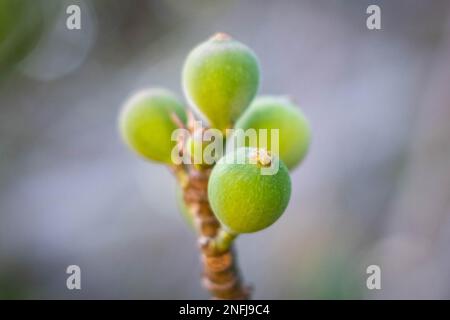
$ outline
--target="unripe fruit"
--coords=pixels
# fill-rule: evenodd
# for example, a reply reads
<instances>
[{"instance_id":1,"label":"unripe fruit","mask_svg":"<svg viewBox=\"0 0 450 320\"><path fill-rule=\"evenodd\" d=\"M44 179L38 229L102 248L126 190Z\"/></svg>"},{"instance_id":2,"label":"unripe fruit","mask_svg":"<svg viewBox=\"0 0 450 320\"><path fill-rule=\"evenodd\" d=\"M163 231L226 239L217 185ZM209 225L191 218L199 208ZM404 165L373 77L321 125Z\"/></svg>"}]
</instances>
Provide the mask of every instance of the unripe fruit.
<instances>
[{"instance_id":1,"label":"unripe fruit","mask_svg":"<svg viewBox=\"0 0 450 320\"><path fill-rule=\"evenodd\" d=\"M270 129L279 129L279 156L290 170L298 165L304 158L308 150L311 135L309 124L303 113L295 104L285 97L277 96L262 96L255 99L251 105L237 122L235 127L246 130L252 128L258 130L263 129L267 129L267 148L270 152L272 148L270 136ZM252 145L251 147L257 147Z\"/></svg>"},{"instance_id":2,"label":"unripe fruit","mask_svg":"<svg viewBox=\"0 0 450 320\"><path fill-rule=\"evenodd\" d=\"M203 134L204 130L197 130L191 134L188 138L186 142L186 150L191 159L192 163L198 168L206 168L211 167L214 163L207 163L206 158L205 150L208 145L211 144L211 141L204 141Z\"/></svg>"},{"instance_id":3,"label":"unripe fruit","mask_svg":"<svg viewBox=\"0 0 450 320\"><path fill-rule=\"evenodd\" d=\"M235 121L248 106L256 94L259 83L259 68L257 58L248 47L225 34L220 33L193 49L187 58L183 70L182 81L185 94L191 105L204 114L209 121L211 126L223 131L228 128L232 128Z\"/></svg>"},{"instance_id":4,"label":"unripe fruit","mask_svg":"<svg viewBox=\"0 0 450 320\"><path fill-rule=\"evenodd\" d=\"M199 129L191 133L187 139L185 146L185 149L195 167L198 168L203 169L212 167L223 155L225 148L225 140L218 136L213 134L210 129Z\"/></svg>"},{"instance_id":5,"label":"unripe fruit","mask_svg":"<svg viewBox=\"0 0 450 320\"><path fill-rule=\"evenodd\" d=\"M265 150L253 148L240 148L236 151L231 151L219 160L211 173L208 185L208 196L212 210L220 222L230 231L234 233L249 233L259 231L273 224L283 213L289 201L291 190L291 182L287 167L279 160L279 170L274 175L261 175L261 167L270 165L270 161L275 161L274 156L269 156ZM232 160L241 156L245 157L245 164L239 164Z\"/></svg>"},{"instance_id":6,"label":"unripe fruit","mask_svg":"<svg viewBox=\"0 0 450 320\"><path fill-rule=\"evenodd\" d=\"M174 94L167 90L163 89L150 89L139 92L130 98L125 104L120 115L119 121L120 131L123 138L130 148L145 158L154 161L163 163L172 164L171 156L173 148L175 147L177 142L172 140L172 133L178 128L173 118L174 114L184 123L186 123L186 114L183 105Z\"/></svg>"}]
</instances>

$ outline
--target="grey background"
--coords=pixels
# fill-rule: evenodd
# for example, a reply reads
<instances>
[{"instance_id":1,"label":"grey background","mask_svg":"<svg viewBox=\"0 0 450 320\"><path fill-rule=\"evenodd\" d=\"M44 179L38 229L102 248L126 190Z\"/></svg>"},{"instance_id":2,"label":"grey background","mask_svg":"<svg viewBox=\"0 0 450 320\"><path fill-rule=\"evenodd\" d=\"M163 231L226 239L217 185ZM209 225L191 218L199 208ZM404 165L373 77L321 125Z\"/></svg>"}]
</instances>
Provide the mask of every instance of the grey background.
<instances>
[{"instance_id":1,"label":"grey background","mask_svg":"<svg viewBox=\"0 0 450 320\"><path fill-rule=\"evenodd\" d=\"M314 134L310 152L304 164L292 173L293 191L288 210L274 226L257 234L243 236L236 241L244 279L255 286L254 297L264 299L347 298L450 298L450 125L450 83L449 3L445 1L137 1L65 1L80 4L82 11L82 32L65 29L65 4L56 7L55 1L41 1L46 16L47 25L35 49L0 81L0 298L101 298L202 299L208 297L199 282L200 269L194 236L179 214L175 199L175 182L166 168L139 159L122 145L117 130L117 115L123 101L134 91L151 86L165 86L181 95L180 71L189 49L218 31L224 31L251 47L260 59L263 74L259 93L293 95L310 120ZM65 268L72 263L82 267L82 291L67 291ZM366 287L366 267L372 263L382 266L382 291L369 291ZM382 11L382 31L369 31L366 27L366 9L369 4L379 4Z\"/></svg>"}]
</instances>

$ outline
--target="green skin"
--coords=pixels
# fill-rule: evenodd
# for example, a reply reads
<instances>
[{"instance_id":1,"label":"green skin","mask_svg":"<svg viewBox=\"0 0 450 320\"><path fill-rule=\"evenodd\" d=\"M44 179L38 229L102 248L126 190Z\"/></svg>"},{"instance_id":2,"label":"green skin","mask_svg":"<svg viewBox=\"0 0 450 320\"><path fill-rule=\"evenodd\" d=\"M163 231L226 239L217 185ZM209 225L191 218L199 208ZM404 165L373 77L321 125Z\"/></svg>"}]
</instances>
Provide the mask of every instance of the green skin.
<instances>
[{"instance_id":1,"label":"green skin","mask_svg":"<svg viewBox=\"0 0 450 320\"><path fill-rule=\"evenodd\" d=\"M207 164L204 158L205 154L204 153L205 149L211 142L208 141L196 140L191 137L190 136L187 140L186 145L186 149L188 153L191 157L192 162L194 162L194 159L196 152L200 155L202 156L201 159L201 163L194 163L195 168L208 168L212 166L214 164Z\"/></svg>"},{"instance_id":2,"label":"green skin","mask_svg":"<svg viewBox=\"0 0 450 320\"><path fill-rule=\"evenodd\" d=\"M237 122L235 127L246 130L252 128L257 130L264 129L268 129L268 142L267 149L271 151L270 129L279 129L279 156L290 170L302 162L308 150L311 136L309 124L302 112L299 108L285 97L271 96L262 96L256 98L251 105ZM250 146L248 141L246 141L246 146ZM250 147L258 147L252 145Z\"/></svg>"},{"instance_id":3,"label":"green skin","mask_svg":"<svg viewBox=\"0 0 450 320\"><path fill-rule=\"evenodd\" d=\"M234 150L223 157L216 165L212 171L208 184L208 195L211 207L216 216L226 229L235 234L257 232L270 226L282 215L288 204L291 192L291 182L288 170L281 160L278 172L273 175L261 175L261 168L259 164L252 164L247 161L245 164L236 164L231 162L234 156ZM241 148L236 151L237 155L244 153L247 159L252 148Z\"/></svg>"},{"instance_id":4,"label":"green skin","mask_svg":"<svg viewBox=\"0 0 450 320\"><path fill-rule=\"evenodd\" d=\"M169 91L164 89L150 89L136 94L126 103L120 115L119 124L122 137L130 148L146 159L167 164L173 164L171 157L173 148L176 146L176 141L171 140L172 132L178 128L170 115L176 114L183 123L186 123L187 119L184 107L175 95Z\"/></svg>"},{"instance_id":5,"label":"green skin","mask_svg":"<svg viewBox=\"0 0 450 320\"><path fill-rule=\"evenodd\" d=\"M204 169L212 167L215 163L209 164L206 161L206 156L211 157L215 160L220 159L225 151L226 141L222 141L223 143L223 147L220 151L215 143L215 140L209 141L211 140L201 140L206 138L202 136L194 137L191 135L186 142L186 149L188 153L191 157L193 163L196 168L202 168ZM201 160L201 163L194 163L196 152L198 153L197 157ZM212 155L210 153L212 152L211 149L215 150Z\"/></svg>"},{"instance_id":6,"label":"green skin","mask_svg":"<svg viewBox=\"0 0 450 320\"><path fill-rule=\"evenodd\" d=\"M232 127L234 123L251 102L257 91L259 83L259 65L256 57L250 49L241 43L227 37L221 38L216 36L196 47L189 55L186 60L183 71L182 80L185 94L191 104L204 114L209 121L211 126L223 131Z\"/></svg>"}]
</instances>

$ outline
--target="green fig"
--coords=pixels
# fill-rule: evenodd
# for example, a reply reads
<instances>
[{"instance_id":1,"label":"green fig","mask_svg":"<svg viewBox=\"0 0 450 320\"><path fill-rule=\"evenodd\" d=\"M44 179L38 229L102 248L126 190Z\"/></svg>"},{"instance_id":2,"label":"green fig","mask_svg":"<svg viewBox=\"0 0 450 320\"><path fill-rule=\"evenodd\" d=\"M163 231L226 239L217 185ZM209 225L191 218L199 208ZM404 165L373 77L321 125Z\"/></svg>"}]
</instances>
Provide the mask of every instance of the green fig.
<instances>
[{"instance_id":1,"label":"green fig","mask_svg":"<svg viewBox=\"0 0 450 320\"><path fill-rule=\"evenodd\" d=\"M288 98L279 96L262 96L256 98L251 105L237 122L235 128L244 130L251 129L259 130L262 129L267 129L267 150L272 151L270 129L279 129L279 137L278 146L279 156L289 169L296 167L304 158L308 150L311 136L309 123L300 109L292 102ZM250 141L246 141L246 146L258 147L254 145L249 145Z\"/></svg>"},{"instance_id":2,"label":"green fig","mask_svg":"<svg viewBox=\"0 0 450 320\"><path fill-rule=\"evenodd\" d=\"M167 90L159 89L150 89L139 92L132 96L124 105L119 118L120 131L123 138L129 147L137 153L147 159L150 160L167 164L173 164L171 157L172 151L176 146L177 142L172 140L172 133L178 128L174 116L184 123L188 120L183 105L180 101L174 94Z\"/></svg>"},{"instance_id":3,"label":"green fig","mask_svg":"<svg viewBox=\"0 0 450 320\"><path fill-rule=\"evenodd\" d=\"M185 149L195 167L200 169L204 169L212 167L223 155L225 147L225 141L221 132L216 129L199 129L190 134L186 142Z\"/></svg>"},{"instance_id":4,"label":"green fig","mask_svg":"<svg viewBox=\"0 0 450 320\"><path fill-rule=\"evenodd\" d=\"M205 156L205 148L212 142L203 141L200 137L196 137L195 135L189 137L186 142L186 149L190 157L192 162L196 168L203 168L205 169L211 167L215 163L207 163Z\"/></svg>"},{"instance_id":5,"label":"green fig","mask_svg":"<svg viewBox=\"0 0 450 320\"><path fill-rule=\"evenodd\" d=\"M183 86L185 94L192 107L197 109L210 121L210 126L223 131L233 127L234 123L245 109L249 106L257 91L259 83L259 66L255 54L246 46L223 33L219 33L192 50L185 61L182 78Z\"/></svg>"},{"instance_id":6,"label":"green fig","mask_svg":"<svg viewBox=\"0 0 450 320\"><path fill-rule=\"evenodd\" d=\"M270 165L272 161L278 160L275 155L271 155L263 149L249 148L240 148L235 151L231 151L221 158L212 170L208 184L208 196L212 210L218 219L226 229L235 234L256 232L266 228L271 225L281 216L288 204L291 192L291 182L288 170L282 161L278 161L279 167L276 173L272 175L261 175L261 167ZM236 162L241 156L246 162Z\"/></svg>"}]
</instances>

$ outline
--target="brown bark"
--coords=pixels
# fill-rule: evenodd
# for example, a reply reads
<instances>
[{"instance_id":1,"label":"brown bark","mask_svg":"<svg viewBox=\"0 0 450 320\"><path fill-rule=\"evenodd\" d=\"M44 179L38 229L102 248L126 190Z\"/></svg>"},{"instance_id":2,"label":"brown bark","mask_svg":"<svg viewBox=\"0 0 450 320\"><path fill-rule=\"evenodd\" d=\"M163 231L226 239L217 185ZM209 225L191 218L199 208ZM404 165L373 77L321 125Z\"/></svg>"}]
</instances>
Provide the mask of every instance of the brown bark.
<instances>
[{"instance_id":1,"label":"brown bark","mask_svg":"<svg viewBox=\"0 0 450 320\"><path fill-rule=\"evenodd\" d=\"M184 200L190 212L193 216L198 233L199 247L201 251L201 260L203 269L202 282L203 286L209 291L213 299L249 299L249 289L243 286L237 265L236 256L232 247L226 250L216 250L210 244L217 235L220 229L220 225L213 213L210 207L207 195L207 187L210 170L200 170L190 167L187 171L187 177L182 182L184 196Z\"/></svg>"}]
</instances>

